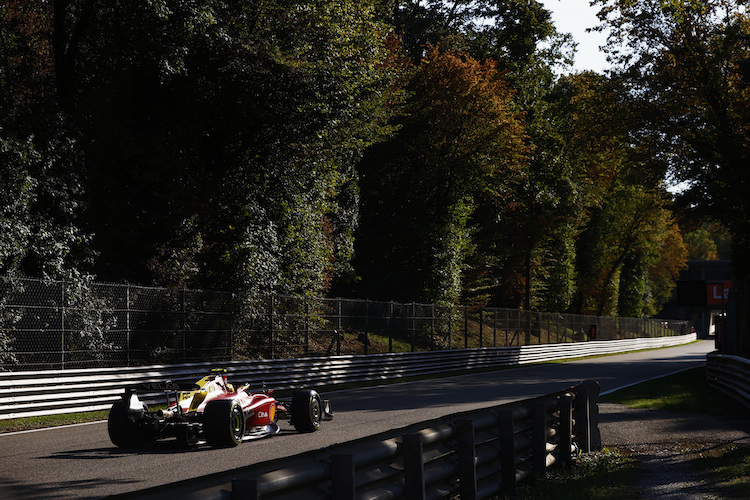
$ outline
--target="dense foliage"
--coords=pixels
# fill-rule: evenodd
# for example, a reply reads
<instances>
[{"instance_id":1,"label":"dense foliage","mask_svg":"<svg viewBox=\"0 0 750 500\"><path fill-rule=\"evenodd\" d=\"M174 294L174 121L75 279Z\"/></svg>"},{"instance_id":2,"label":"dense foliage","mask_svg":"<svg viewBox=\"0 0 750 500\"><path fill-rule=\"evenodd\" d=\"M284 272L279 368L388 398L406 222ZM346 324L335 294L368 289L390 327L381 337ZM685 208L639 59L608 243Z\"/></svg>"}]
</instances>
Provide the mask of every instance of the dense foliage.
<instances>
[{"instance_id":1,"label":"dense foliage","mask_svg":"<svg viewBox=\"0 0 750 500\"><path fill-rule=\"evenodd\" d=\"M0 7L0 274L75 279L84 285L91 279L236 290L251 304L265 292L316 295L331 293L407 301L467 302L544 310L639 316L658 312L688 254L676 220L688 221L695 247L701 241L703 216L721 221L733 236L735 257L741 262L750 236L750 208L742 186L747 184L750 20L738 1L599 0L602 22L612 29L612 73L560 75L574 49L569 37L556 31L549 14L537 0L424 1L406 0L277 0L257 3L244 0L6 0ZM701 192L676 219L665 181L669 176L692 182L689 193ZM700 254L717 257L715 248Z\"/></svg>"}]
</instances>

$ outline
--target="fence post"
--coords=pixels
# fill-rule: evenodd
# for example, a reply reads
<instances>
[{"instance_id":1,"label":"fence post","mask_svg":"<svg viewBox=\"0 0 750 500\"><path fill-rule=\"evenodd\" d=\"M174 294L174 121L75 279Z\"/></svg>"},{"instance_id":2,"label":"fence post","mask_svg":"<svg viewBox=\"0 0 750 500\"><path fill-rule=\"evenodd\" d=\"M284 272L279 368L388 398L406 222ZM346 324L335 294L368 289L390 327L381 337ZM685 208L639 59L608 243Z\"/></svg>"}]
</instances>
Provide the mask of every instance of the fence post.
<instances>
[{"instance_id":1,"label":"fence post","mask_svg":"<svg viewBox=\"0 0 750 500\"><path fill-rule=\"evenodd\" d=\"M181 321L182 343L182 356L183 362L186 361L187 354L186 343L186 307L185 303L186 289L182 287L181 292Z\"/></svg>"},{"instance_id":2,"label":"fence post","mask_svg":"<svg viewBox=\"0 0 750 500\"><path fill-rule=\"evenodd\" d=\"M482 348L483 346L483 308L480 307L479 314L479 347Z\"/></svg>"},{"instance_id":3,"label":"fence post","mask_svg":"<svg viewBox=\"0 0 750 500\"><path fill-rule=\"evenodd\" d=\"M468 350L468 317L469 315L468 306L465 305L463 306L464 310L464 348Z\"/></svg>"},{"instance_id":4,"label":"fence post","mask_svg":"<svg viewBox=\"0 0 750 500\"><path fill-rule=\"evenodd\" d=\"M423 446L421 433L409 433L403 435L403 441L404 449L403 453L405 482L405 498L417 500L425 500L424 462L423 457Z\"/></svg>"},{"instance_id":5,"label":"fence post","mask_svg":"<svg viewBox=\"0 0 750 500\"><path fill-rule=\"evenodd\" d=\"M452 342L452 327L453 321L452 323L453 315L453 305L449 305L447 306L448 316L448 349L453 349Z\"/></svg>"},{"instance_id":6,"label":"fence post","mask_svg":"<svg viewBox=\"0 0 750 500\"><path fill-rule=\"evenodd\" d=\"M532 469L534 473L546 475L547 443L546 407L544 403L535 403L532 409Z\"/></svg>"},{"instance_id":7,"label":"fence post","mask_svg":"<svg viewBox=\"0 0 750 500\"><path fill-rule=\"evenodd\" d=\"M536 314L538 329L539 341L539 345L542 345L543 342L542 337L542 317L540 312L536 312L535 314Z\"/></svg>"},{"instance_id":8,"label":"fence post","mask_svg":"<svg viewBox=\"0 0 750 500\"><path fill-rule=\"evenodd\" d=\"M516 492L516 475L514 422L512 410L506 409L500 411L499 416L500 465L501 481L501 492L506 495L514 496Z\"/></svg>"},{"instance_id":9,"label":"fence post","mask_svg":"<svg viewBox=\"0 0 750 500\"><path fill-rule=\"evenodd\" d=\"M530 309L527 309L523 311L526 316L526 335L524 335L524 345L531 345L531 331L533 322L531 314L533 314Z\"/></svg>"},{"instance_id":10,"label":"fence post","mask_svg":"<svg viewBox=\"0 0 750 500\"><path fill-rule=\"evenodd\" d=\"M229 353L230 361L234 361L234 356L235 348L234 344L235 340L236 312L236 307L237 302L236 295L233 291L231 294L230 312L229 341Z\"/></svg>"},{"instance_id":11,"label":"fence post","mask_svg":"<svg viewBox=\"0 0 750 500\"><path fill-rule=\"evenodd\" d=\"M497 308L493 309L493 347L497 347Z\"/></svg>"},{"instance_id":12,"label":"fence post","mask_svg":"<svg viewBox=\"0 0 750 500\"><path fill-rule=\"evenodd\" d=\"M552 313L547 313L547 344L551 344L550 339L550 335L552 335Z\"/></svg>"},{"instance_id":13,"label":"fence post","mask_svg":"<svg viewBox=\"0 0 750 500\"><path fill-rule=\"evenodd\" d=\"M340 297L336 299L337 301L337 320L336 318L337 326L337 330L342 332L343 328L343 313L342 298Z\"/></svg>"},{"instance_id":14,"label":"fence post","mask_svg":"<svg viewBox=\"0 0 750 500\"><path fill-rule=\"evenodd\" d=\"M389 348L388 352L391 353L393 352L393 339L394 321L393 317L394 311L394 302L390 300L389 304L387 325L388 329L388 338Z\"/></svg>"},{"instance_id":15,"label":"fence post","mask_svg":"<svg viewBox=\"0 0 750 500\"><path fill-rule=\"evenodd\" d=\"M430 350L434 350L435 348L435 304L431 302L431 316L430 329L431 333L430 344Z\"/></svg>"},{"instance_id":16,"label":"fence post","mask_svg":"<svg viewBox=\"0 0 750 500\"><path fill-rule=\"evenodd\" d=\"M130 315L130 311L131 307L130 302L130 287L129 283L126 287L126 348L127 366L130 366L131 360L131 338Z\"/></svg>"},{"instance_id":17,"label":"fence post","mask_svg":"<svg viewBox=\"0 0 750 500\"><path fill-rule=\"evenodd\" d=\"M365 335L366 333L366 336L370 329L370 314L371 316L370 309L371 311L370 304L370 300L366 298L365 324ZM365 354L367 354L367 342L365 345Z\"/></svg>"},{"instance_id":18,"label":"fence post","mask_svg":"<svg viewBox=\"0 0 750 500\"><path fill-rule=\"evenodd\" d=\"M65 304L65 282L63 279L61 282L61 300L60 304L61 316L61 369L65 369Z\"/></svg>"},{"instance_id":19,"label":"fence post","mask_svg":"<svg viewBox=\"0 0 750 500\"><path fill-rule=\"evenodd\" d=\"M355 473L353 455L349 454L332 454L331 459L332 500L354 500L356 496Z\"/></svg>"},{"instance_id":20,"label":"fence post","mask_svg":"<svg viewBox=\"0 0 750 500\"><path fill-rule=\"evenodd\" d=\"M460 496L461 500L475 500L477 497L477 489L476 468L475 466L476 458L474 428L474 422L470 419L461 419L456 422L457 426L457 449L459 464L458 470L459 474L460 492Z\"/></svg>"},{"instance_id":21,"label":"fence post","mask_svg":"<svg viewBox=\"0 0 750 500\"><path fill-rule=\"evenodd\" d=\"M410 337L411 349L410 347L411 352L415 352L416 332L416 303L412 301L411 308L411 328Z\"/></svg>"},{"instance_id":22,"label":"fence post","mask_svg":"<svg viewBox=\"0 0 750 500\"><path fill-rule=\"evenodd\" d=\"M336 299L336 328L335 332L336 346L336 355L341 357L341 341L343 336L342 325L342 300L340 297Z\"/></svg>"},{"instance_id":23,"label":"fence post","mask_svg":"<svg viewBox=\"0 0 750 500\"><path fill-rule=\"evenodd\" d=\"M269 297L268 320L269 318L269 338L270 358L273 359L275 358L275 349L274 326L274 313L275 315L274 306L275 308L274 300L274 296L272 293Z\"/></svg>"},{"instance_id":24,"label":"fence post","mask_svg":"<svg viewBox=\"0 0 750 500\"><path fill-rule=\"evenodd\" d=\"M258 488L258 483L257 479L247 480L233 479L232 482L231 500L260 500L260 494Z\"/></svg>"},{"instance_id":25,"label":"fence post","mask_svg":"<svg viewBox=\"0 0 750 500\"><path fill-rule=\"evenodd\" d=\"M505 321L504 325L505 335L505 347L509 347L509 339L508 334L510 326L510 322L509 313L508 309L505 309Z\"/></svg>"},{"instance_id":26,"label":"fence post","mask_svg":"<svg viewBox=\"0 0 750 500\"><path fill-rule=\"evenodd\" d=\"M309 326L310 320L310 309L309 298L305 297L305 320L304 324L305 332L305 338L304 353L305 357L309 356L310 344L310 330Z\"/></svg>"}]
</instances>

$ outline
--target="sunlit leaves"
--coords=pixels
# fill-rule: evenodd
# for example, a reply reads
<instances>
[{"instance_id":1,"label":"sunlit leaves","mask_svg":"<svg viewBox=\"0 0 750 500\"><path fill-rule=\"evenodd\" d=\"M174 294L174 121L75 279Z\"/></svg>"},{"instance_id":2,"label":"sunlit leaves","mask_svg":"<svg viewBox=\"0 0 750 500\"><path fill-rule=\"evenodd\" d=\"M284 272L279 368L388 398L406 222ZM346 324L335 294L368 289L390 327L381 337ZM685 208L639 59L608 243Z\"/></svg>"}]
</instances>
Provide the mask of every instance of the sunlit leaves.
<instances>
[{"instance_id":1,"label":"sunlit leaves","mask_svg":"<svg viewBox=\"0 0 750 500\"><path fill-rule=\"evenodd\" d=\"M363 214L358 257L366 286L375 293L440 301L455 300L463 290L468 255L476 246L470 222L480 200L492 200L498 207L507 204L512 179L518 176L529 154L524 128L511 103L512 92L492 62L482 63L466 55L430 47L424 60L417 68L409 86L410 98L406 103L400 129L393 138L373 148L361 165L363 190Z\"/></svg>"},{"instance_id":2,"label":"sunlit leaves","mask_svg":"<svg viewBox=\"0 0 750 500\"><path fill-rule=\"evenodd\" d=\"M640 0L631 2L603 1L598 3L604 6L601 17L614 27L613 53L631 53L634 57L621 59L634 101L640 105L640 124L633 135L643 144L649 144L675 178L690 181L692 188L683 194L702 211L723 222L735 235L736 242L747 239L749 208L744 186L750 183L746 167L750 154L748 135L750 119L747 70L750 52L747 42L750 36L750 23L744 1L670 1ZM737 269L743 274L747 270L740 255L746 245L735 245Z\"/></svg>"}]
</instances>

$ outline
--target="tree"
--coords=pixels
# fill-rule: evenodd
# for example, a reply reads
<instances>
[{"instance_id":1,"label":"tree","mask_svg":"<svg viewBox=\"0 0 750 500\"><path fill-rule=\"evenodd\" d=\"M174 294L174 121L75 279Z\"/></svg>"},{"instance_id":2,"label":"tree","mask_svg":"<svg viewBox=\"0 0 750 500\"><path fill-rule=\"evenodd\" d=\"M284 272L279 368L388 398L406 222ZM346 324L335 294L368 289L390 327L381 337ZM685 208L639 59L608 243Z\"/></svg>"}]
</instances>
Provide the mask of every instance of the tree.
<instances>
[{"instance_id":1,"label":"tree","mask_svg":"<svg viewBox=\"0 0 750 500\"><path fill-rule=\"evenodd\" d=\"M416 69L408 89L410 96L399 124L398 132L390 139L373 147L360 164L362 192L362 218L357 241L357 267L362 275L362 294L370 297L430 301L453 301L462 291L467 256L473 249L471 221L479 199L493 199L498 206L505 203L509 178L515 177L523 164L527 150L523 126L511 109L512 93L491 62L481 63L467 55L441 51L436 47L431 47L424 61Z\"/></svg>"},{"instance_id":2,"label":"tree","mask_svg":"<svg viewBox=\"0 0 750 500\"><path fill-rule=\"evenodd\" d=\"M651 302L647 297L648 288L648 269L661 261L667 235L672 246L680 232L669 231L674 224L670 212L664 208L665 202L660 194L636 185L626 185L619 181L614 183L608 194L606 203L593 215L580 239L579 252L579 291L581 298L581 311L588 314L607 315L619 314L624 316L641 317L646 310L646 304ZM663 272L673 280L685 260L684 254L677 262L671 260Z\"/></svg>"},{"instance_id":3,"label":"tree","mask_svg":"<svg viewBox=\"0 0 750 500\"><path fill-rule=\"evenodd\" d=\"M656 315L671 298L679 273L687 267L688 251L688 244L683 240L678 223L669 223L661 243L658 261L653 262L648 269L649 299L645 304L644 313L647 317Z\"/></svg>"},{"instance_id":4,"label":"tree","mask_svg":"<svg viewBox=\"0 0 750 500\"><path fill-rule=\"evenodd\" d=\"M28 197L46 210L48 225L58 220L64 231L56 234L53 227L37 233L51 235L35 249L55 248L70 235L93 246L98 254L93 269L102 280L147 282L175 286L237 287L253 292L323 293L334 279L349 272L358 205L354 164L364 148L383 134L399 71L391 64L398 47L388 26L379 21L377 2L215 1L37 0L30 2L9 2L0 9L3 25L1 100L9 118L0 127L13 133L4 144L30 148L47 170L39 175L31 168L13 167L22 182L26 171L35 189L46 193ZM36 274L45 264L25 258L29 273ZM68 231L75 222L83 230Z\"/></svg>"},{"instance_id":5,"label":"tree","mask_svg":"<svg viewBox=\"0 0 750 500\"><path fill-rule=\"evenodd\" d=\"M572 306L575 311L590 314L615 314L638 317L655 312L669 297L673 281L684 264L684 246L671 212L663 182L654 179L645 146L631 142L632 127L637 123L625 85L617 78L587 72L560 79L553 94L556 115L561 117L558 128L565 141L564 156L572 171L571 176L576 210L570 210L569 222L576 242L575 252L576 298Z\"/></svg>"},{"instance_id":6,"label":"tree","mask_svg":"<svg viewBox=\"0 0 750 500\"><path fill-rule=\"evenodd\" d=\"M80 147L55 98L55 76L52 55L52 6L46 2L27 2L9 1L0 7L0 221L3 235L0 245L0 272L7 275L30 275L58 279L76 276L89 270L92 262L91 237L81 226L86 207L83 183L84 170Z\"/></svg>"},{"instance_id":7,"label":"tree","mask_svg":"<svg viewBox=\"0 0 750 500\"><path fill-rule=\"evenodd\" d=\"M689 260L718 260L718 253L716 245L708 231L704 228L700 227L688 233L684 237L685 244L689 250L688 257Z\"/></svg>"},{"instance_id":8,"label":"tree","mask_svg":"<svg viewBox=\"0 0 750 500\"><path fill-rule=\"evenodd\" d=\"M747 42L750 32L750 20L742 2L713 1L601 0L600 20L613 29L610 48L611 57L620 64L631 90L631 98L641 106L639 132L633 139L649 145L662 162L662 171L669 171L678 179L690 181L692 187L683 194L703 209L704 214L721 221L734 234L733 249L735 267L741 276L748 272L746 252L750 232L748 202L743 193L748 182L746 165L750 154L748 127L750 120L750 94L748 85L750 52Z\"/></svg>"}]
</instances>

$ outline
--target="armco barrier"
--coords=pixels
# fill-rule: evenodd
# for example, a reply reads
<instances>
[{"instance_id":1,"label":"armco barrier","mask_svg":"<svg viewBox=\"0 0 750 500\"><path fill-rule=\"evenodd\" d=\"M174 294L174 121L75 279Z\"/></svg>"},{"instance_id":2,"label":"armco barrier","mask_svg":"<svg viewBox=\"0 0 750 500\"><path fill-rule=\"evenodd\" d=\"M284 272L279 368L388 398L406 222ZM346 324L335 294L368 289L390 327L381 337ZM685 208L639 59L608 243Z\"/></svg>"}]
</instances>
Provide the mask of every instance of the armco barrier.
<instances>
[{"instance_id":1,"label":"armco barrier","mask_svg":"<svg viewBox=\"0 0 750 500\"><path fill-rule=\"evenodd\" d=\"M750 408L750 360L737 356L718 353L711 353L707 355L707 380L710 386L728 395L739 402Z\"/></svg>"},{"instance_id":2,"label":"armco barrier","mask_svg":"<svg viewBox=\"0 0 750 500\"><path fill-rule=\"evenodd\" d=\"M534 473L542 474L553 464L575 462L578 450L585 452L600 448L597 402L600 385L594 381L586 381L569 389L538 398L448 416L319 450L221 473L126 494L126 498L143 500L158 499L167 495L181 498L279 500L303 498L307 500L325 499L340 500L476 498L480 499L495 498L500 495L514 496L517 482Z\"/></svg>"},{"instance_id":3,"label":"armco barrier","mask_svg":"<svg viewBox=\"0 0 750 500\"><path fill-rule=\"evenodd\" d=\"M126 386L152 380L194 381L218 365L227 369L231 380L244 383L249 382L259 389L263 384L275 389L287 389L302 386L318 386L351 382L387 380L466 369L508 366L679 345L696 340L695 333L682 336L522 346L516 347L469 349L408 353L394 353L363 356L339 356L320 358L283 359L145 366L118 368L8 372L0 372L0 419L89 411L105 409L120 397Z\"/></svg>"}]
</instances>

